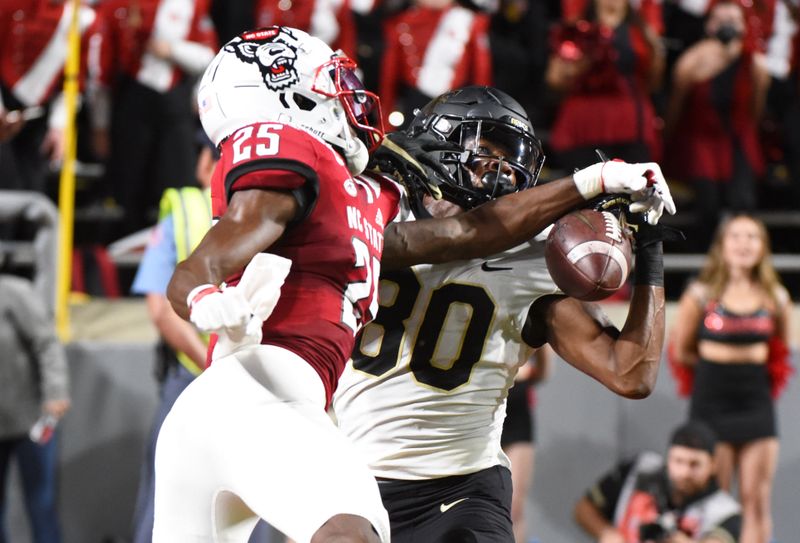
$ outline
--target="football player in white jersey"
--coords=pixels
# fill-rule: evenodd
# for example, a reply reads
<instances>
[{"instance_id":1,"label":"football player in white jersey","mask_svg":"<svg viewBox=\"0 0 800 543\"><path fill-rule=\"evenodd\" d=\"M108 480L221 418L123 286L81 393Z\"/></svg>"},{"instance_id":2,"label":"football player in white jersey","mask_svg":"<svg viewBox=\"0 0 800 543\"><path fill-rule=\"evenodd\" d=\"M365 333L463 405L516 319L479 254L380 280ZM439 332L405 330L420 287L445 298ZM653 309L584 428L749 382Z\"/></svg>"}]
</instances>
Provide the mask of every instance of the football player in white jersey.
<instances>
[{"instance_id":1,"label":"football player in white jersey","mask_svg":"<svg viewBox=\"0 0 800 543\"><path fill-rule=\"evenodd\" d=\"M564 359L623 397L647 397L655 383L664 335L663 258L658 240L636 251L636 280L628 317L621 331L616 329L597 306L564 296L553 283L543 259L543 233L534 239L493 257L436 265L418 265L381 274L380 309L375 320L364 329L338 386L333 405L341 429L349 436L378 479L384 505L389 512L393 542L514 542L510 511L512 490L508 459L502 451L500 441L507 393L516 373L534 349L548 343ZM430 136L460 144L467 152L441 153L440 162L452 169L453 181L439 186L444 199L433 201L424 191L409 191L410 220L457 214L534 182L542 158L535 153L539 146L524 110L509 96L488 87L468 87L445 94L427 105L417 116L406 133L411 139ZM574 175L579 186L585 171Z\"/></svg>"}]
</instances>

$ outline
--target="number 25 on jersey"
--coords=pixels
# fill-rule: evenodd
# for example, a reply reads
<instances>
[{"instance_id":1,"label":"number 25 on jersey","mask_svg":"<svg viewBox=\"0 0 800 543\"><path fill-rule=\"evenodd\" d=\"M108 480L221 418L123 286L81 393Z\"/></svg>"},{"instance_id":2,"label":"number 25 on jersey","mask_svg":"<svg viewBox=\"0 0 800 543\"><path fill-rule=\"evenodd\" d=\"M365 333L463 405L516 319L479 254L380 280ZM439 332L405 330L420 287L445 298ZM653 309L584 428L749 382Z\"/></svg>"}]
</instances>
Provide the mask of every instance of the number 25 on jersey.
<instances>
[{"instance_id":1,"label":"number 25 on jersey","mask_svg":"<svg viewBox=\"0 0 800 543\"><path fill-rule=\"evenodd\" d=\"M233 147L234 155L232 163L235 164L242 161L251 159L254 152L256 157L265 157L277 155L280 149L280 135L278 132L283 128L282 124L268 124L253 125L245 127L237 131L234 135Z\"/></svg>"}]
</instances>

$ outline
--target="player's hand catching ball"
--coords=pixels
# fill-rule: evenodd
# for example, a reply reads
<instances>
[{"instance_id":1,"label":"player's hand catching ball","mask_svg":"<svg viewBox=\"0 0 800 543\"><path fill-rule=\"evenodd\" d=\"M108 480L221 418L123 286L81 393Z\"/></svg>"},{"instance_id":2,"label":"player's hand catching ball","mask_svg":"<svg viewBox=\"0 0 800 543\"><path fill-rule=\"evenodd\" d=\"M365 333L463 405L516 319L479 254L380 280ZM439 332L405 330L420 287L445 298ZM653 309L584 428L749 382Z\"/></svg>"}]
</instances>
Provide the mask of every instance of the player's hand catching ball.
<instances>
[{"instance_id":1,"label":"player's hand catching ball","mask_svg":"<svg viewBox=\"0 0 800 543\"><path fill-rule=\"evenodd\" d=\"M676 210L669 188L658 164L654 163L628 163L617 160L605 162L600 162L576 172L573 176L576 186L585 199L591 199L603 193L621 193L630 194L632 202L630 211L636 213L645 212L649 224L656 224L665 210L670 214L674 214Z\"/></svg>"}]
</instances>

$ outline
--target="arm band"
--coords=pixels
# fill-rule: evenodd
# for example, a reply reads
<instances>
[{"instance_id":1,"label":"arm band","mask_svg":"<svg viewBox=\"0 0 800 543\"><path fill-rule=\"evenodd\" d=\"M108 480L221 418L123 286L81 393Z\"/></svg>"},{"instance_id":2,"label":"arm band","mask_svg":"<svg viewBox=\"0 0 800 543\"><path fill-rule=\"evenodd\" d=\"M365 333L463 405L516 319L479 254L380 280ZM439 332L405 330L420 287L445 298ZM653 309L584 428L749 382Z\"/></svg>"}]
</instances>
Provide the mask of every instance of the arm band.
<instances>
[{"instance_id":1,"label":"arm band","mask_svg":"<svg viewBox=\"0 0 800 543\"><path fill-rule=\"evenodd\" d=\"M663 243L659 241L648 245L637 250L635 264L635 285L641 285L663 287L664 283Z\"/></svg>"}]
</instances>

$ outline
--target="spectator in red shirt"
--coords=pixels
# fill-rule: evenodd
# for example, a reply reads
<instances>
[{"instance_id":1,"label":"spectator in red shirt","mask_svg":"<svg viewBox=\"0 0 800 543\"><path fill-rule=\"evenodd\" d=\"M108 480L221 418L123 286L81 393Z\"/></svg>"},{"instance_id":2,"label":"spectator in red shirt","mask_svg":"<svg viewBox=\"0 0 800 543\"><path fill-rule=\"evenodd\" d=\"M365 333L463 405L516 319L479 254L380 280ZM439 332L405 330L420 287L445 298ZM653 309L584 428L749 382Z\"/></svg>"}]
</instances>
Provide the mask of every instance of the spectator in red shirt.
<instances>
[{"instance_id":1,"label":"spectator in red shirt","mask_svg":"<svg viewBox=\"0 0 800 543\"><path fill-rule=\"evenodd\" d=\"M89 61L92 80L93 119L96 149L100 155L108 155L107 172L108 187L118 203L125 207L124 234L154 223L158 200L164 188L178 186L192 178L196 156L194 137L197 122L192 97L194 82L214 56L217 45L214 27L208 15L209 0L178 2L167 0L106 0L98 7L102 25L90 40Z\"/></svg>"},{"instance_id":2,"label":"spectator in red shirt","mask_svg":"<svg viewBox=\"0 0 800 543\"><path fill-rule=\"evenodd\" d=\"M759 143L757 126L763 112L770 77L762 63L756 62L754 53L744 45L745 23L743 10L735 1L720 1L713 7L706 24L706 38L686 50L679 58L674 69L665 129L673 174L688 181L695 191L695 200L702 227L695 238L697 250L706 251L722 210L749 211L756 207L756 179L764 170L764 161Z\"/></svg>"},{"instance_id":3,"label":"spectator in red shirt","mask_svg":"<svg viewBox=\"0 0 800 543\"><path fill-rule=\"evenodd\" d=\"M561 166L571 169L589 164L595 160L594 149L600 147L609 155L628 161L643 162L659 159L660 144L657 131L658 121L649 93L660 86L664 65L664 52L656 30L625 0L594 0L588 7L582 20L562 26L554 36L553 50L546 76L547 85L562 94L563 98L552 129L551 145Z\"/></svg>"},{"instance_id":4,"label":"spectator in red shirt","mask_svg":"<svg viewBox=\"0 0 800 543\"><path fill-rule=\"evenodd\" d=\"M299 29L321 39L334 50L340 49L351 58L356 58L356 32L355 23L349 0L256 0L255 11L255 17L256 27L265 27L275 25L287 26Z\"/></svg>"},{"instance_id":5,"label":"spectator in red shirt","mask_svg":"<svg viewBox=\"0 0 800 543\"><path fill-rule=\"evenodd\" d=\"M468 85L492 85L492 68L488 32L490 19L488 14L470 10L457 4L452 0L416 0L411 8L389 19L385 27L385 47L381 69L379 89L385 115L389 116L394 111L400 111L406 121L413 117L413 110L426 104L434 97L456 88ZM405 123L398 119L386 117L390 126L401 126Z\"/></svg>"}]
</instances>

